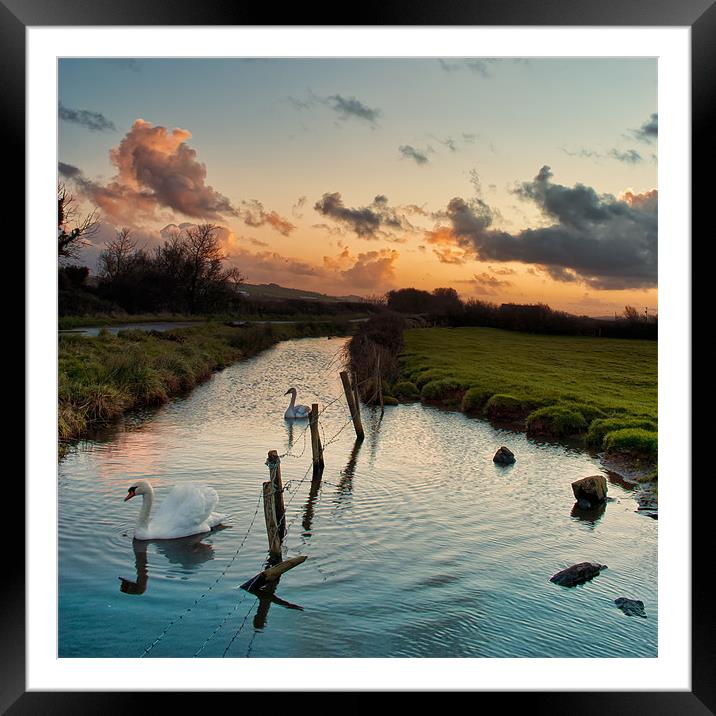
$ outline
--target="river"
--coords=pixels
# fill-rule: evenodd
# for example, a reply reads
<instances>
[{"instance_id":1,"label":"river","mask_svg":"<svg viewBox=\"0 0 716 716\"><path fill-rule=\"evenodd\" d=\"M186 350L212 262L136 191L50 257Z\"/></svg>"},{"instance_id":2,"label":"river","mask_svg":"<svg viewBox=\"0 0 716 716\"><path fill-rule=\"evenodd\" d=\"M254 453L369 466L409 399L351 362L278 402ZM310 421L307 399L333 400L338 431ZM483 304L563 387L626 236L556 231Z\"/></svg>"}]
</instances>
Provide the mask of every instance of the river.
<instances>
[{"instance_id":1,"label":"river","mask_svg":"<svg viewBox=\"0 0 716 716\"><path fill-rule=\"evenodd\" d=\"M487 422L417 404L387 407L381 422L378 409L363 408L366 439L358 448L342 394L336 356L344 340L322 338L283 342L257 356L223 370L188 395L151 412L131 416L102 439L83 442L59 464L59 657L657 657L657 521L639 514L631 491L617 482L609 482L610 501L598 516L573 515L572 480L604 471L592 455L557 444L538 443L521 434L494 428ZM131 482L143 477L152 481L160 502L172 485L193 481L212 485L220 494L220 511L231 514L228 528L190 539L137 543L131 538L140 500L122 501ZM272 600L259 600L238 586L262 570L268 546L258 494L269 473L264 463L269 449L285 452L292 441L294 455L282 459L288 522L285 556L307 555L308 560L283 576ZM297 387L299 402L328 406L322 416L326 465L320 490L310 490L310 440L304 448L304 423L284 421L287 387ZM609 567L588 584L569 589L549 582L551 574L580 561L597 561ZM625 615L612 603L618 596L643 600L647 618ZM502 443L512 449L518 461L510 467L495 466L491 456Z\"/></svg>"}]
</instances>

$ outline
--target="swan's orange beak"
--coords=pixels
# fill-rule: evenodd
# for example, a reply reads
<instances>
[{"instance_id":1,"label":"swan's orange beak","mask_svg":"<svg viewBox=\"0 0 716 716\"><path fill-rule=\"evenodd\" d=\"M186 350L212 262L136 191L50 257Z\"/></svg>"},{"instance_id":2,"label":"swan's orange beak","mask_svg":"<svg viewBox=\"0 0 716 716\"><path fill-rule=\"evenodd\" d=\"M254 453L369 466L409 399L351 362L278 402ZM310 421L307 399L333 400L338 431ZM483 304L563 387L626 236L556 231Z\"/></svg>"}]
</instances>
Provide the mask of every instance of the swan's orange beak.
<instances>
[{"instance_id":1,"label":"swan's orange beak","mask_svg":"<svg viewBox=\"0 0 716 716\"><path fill-rule=\"evenodd\" d=\"M136 495L136 493L132 491L127 494L124 499L125 502L132 498Z\"/></svg>"}]
</instances>

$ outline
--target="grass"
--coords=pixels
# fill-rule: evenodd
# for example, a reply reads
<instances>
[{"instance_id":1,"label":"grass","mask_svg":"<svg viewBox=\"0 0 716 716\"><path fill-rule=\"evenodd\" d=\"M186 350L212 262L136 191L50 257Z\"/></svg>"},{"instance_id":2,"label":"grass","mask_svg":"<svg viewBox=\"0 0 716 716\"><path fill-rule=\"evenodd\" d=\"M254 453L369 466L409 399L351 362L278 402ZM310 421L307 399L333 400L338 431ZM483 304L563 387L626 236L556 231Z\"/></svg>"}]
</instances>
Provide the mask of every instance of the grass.
<instances>
[{"instance_id":1,"label":"grass","mask_svg":"<svg viewBox=\"0 0 716 716\"><path fill-rule=\"evenodd\" d=\"M216 371L236 361L256 354L281 340L317 335L346 335L350 330L349 324L339 321L324 324L306 323L279 325L259 325L242 328L230 328L218 323L208 323L154 334L134 329L121 330L115 335L103 329L96 338L73 334L59 336L58 343L58 434L61 444L84 437L93 430L114 420L127 411L145 406L158 405L192 388Z\"/></svg>"},{"instance_id":2,"label":"grass","mask_svg":"<svg viewBox=\"0 0 716 716\"><path fill-rule=\"evenodd\" d=\"M657 398L657 342L644 340L539 335L488 328L450 328L409 329L404 332L405 348L401 358L402 379L420 387L423 400L438 401L445 394L453 404L457 390L462 392L462 410L467 413L516 422L536 433L560 437L577 433L585 436L592 445L606 448L606 438L615 431L638 430L651 433L654 440L641 436L640 449L656 450ZM621 446L627 438L618 436L612 447ZM634 433L627 433L635 443L638 439Z\"/></svg>"}]
</instances>

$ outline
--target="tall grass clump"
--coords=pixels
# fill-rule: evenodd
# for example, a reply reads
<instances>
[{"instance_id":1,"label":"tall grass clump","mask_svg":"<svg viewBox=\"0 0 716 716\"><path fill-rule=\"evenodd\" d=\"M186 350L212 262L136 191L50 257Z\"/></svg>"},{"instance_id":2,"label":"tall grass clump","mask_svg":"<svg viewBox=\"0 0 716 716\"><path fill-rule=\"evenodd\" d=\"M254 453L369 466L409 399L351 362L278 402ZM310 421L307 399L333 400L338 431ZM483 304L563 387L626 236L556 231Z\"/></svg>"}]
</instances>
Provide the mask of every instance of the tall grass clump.
<instances>
[{"instance_id":1,"label":"tall grass clump","mask_svg":"<svg viewBox=\"0 0 716 716\"><path fill-rule=\"evenodd\" d=\"M421 399L428 401L437 402L449 399L455 399L457 393L461 392L463 387L459 382L451 378L442 378L442 379L430 381L423 386L421 392Z\"/></svg>"},{"instance_id":2,"label":"tall grass clump","mask_svg":"<svg viewBox=\"0 0 716 716\"><path fill-rule=\"evenodd\" d=\"M480 387L470 387L465 393L462 400L461 407L462 412L468 414L479 414L485 407L492 394L490 391Z\"/></svg>"},{"instance_id":3,"label":"tall grass clump","mask_svg":"<svg viewBox=\"0 0 716 716\"><path fill-rule=\"evenodd\" d=\"M620 430L629 428L646 430L655 432L658 426L654 420L646 418L622 417L612 417L603 419L596 419L591 422L586 437L587 444L600 448L604 446L604 439L609 433Z\"/></svg>"},{"instance_id":4,"label":"tall grass clump","mask_svg":"<svg viewBox=\"0 0 716 716\"><path fill-rule=\"evenodd\" d=\"M658 449L658 434L655 432L638 428L625 428L611 432L605 437L604 446L607 452L612 453L634 453L650 457L656 457Z\"/></svg>"},{"instance_id":5,"label":"tall grass clump","mask_svg":"<svg viewBox=\"0 0 716 716\"><path fill-rule=\"evenodd\" d=\"M554 405L541 408L533 412L528 416L526 425L528 434L556 437L564 437L579 434L587 428L587 422L582 413L572 408L561 405Z\"/></svg>"}]
</instances>

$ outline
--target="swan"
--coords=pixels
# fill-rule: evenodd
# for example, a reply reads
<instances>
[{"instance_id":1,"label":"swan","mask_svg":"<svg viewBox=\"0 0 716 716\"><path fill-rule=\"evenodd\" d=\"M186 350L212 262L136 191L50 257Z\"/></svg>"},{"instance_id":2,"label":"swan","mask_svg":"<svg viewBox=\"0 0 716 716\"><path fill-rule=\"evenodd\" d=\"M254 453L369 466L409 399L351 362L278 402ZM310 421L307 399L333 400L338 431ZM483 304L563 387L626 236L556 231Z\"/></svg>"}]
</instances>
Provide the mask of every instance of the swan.
<instances>
[{"instance_id":1,"label":"swan","mask_svg":"<svg viewBox=\"0 0 716 716\"><path fill-rule=\"evenodd\" d=\"M227 516L214 512L219 500L217 492L212 488L204 485L188 484L175 486L150 519L154 498L154 489L148 481L142 479L128 488L128 492L124 499L125 502L138 495L142 495L143 501L133 537L139 540L162 539L173 539L208 532L214 527L220 524Z\"/></svg>"},{"instance_id":2,"label":"swan","mask_svg":"<svg viewBox=\"0 0 716 716\"><path fill-rule=\"evenodd\" d=\"M310 407L305 405L296 405L295 403L297 394L297 390L294 388L289 388L285 394L286 395L292 395L291 400L284 417L287 419L298 418L308 418L311 411Z\"/></svg>"}]
</instances>

